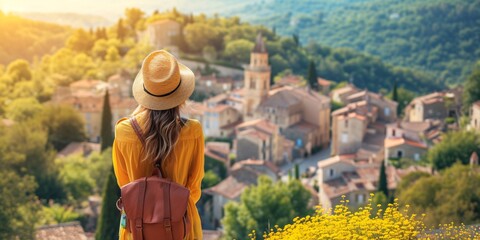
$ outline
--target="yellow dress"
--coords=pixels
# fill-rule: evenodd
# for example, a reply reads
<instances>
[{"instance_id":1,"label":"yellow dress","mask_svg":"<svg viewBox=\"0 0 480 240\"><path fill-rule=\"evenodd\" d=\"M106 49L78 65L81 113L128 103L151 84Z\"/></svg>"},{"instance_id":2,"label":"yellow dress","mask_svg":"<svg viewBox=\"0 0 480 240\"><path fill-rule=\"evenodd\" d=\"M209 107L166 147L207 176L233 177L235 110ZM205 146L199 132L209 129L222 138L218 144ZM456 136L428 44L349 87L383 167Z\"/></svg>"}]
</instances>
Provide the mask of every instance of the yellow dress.
<instances>
[{"instance_id":1,"label":"yellow dress","mask_svg":"<svg viewBox=\"0 0 480 240\"><path fill-rule=\"evenodd\" d=\"M173 181L190 189L190 196L187 211L192 227L189 235L186 239L190 240L195 239L202 239L202 234L201 221L195 204L199 200L201 193L201 184L204 174L204 139L201 124L196 120L190 119L182 129L179 138L178 142L174 150L176 159L167 159L163 169L164 174ZM141 160L142 159L141 153L142 145L130 124L128 118L123 118L118 121L115 128L115 140L113 146L113 164L119 187L135 180L146 176L150 176L153 170L153 163ZM132 239L130 231L120 228L120 240L127 240ZM140 125L143 126L144 118L140 115L136 117Z\"/></svg>"}]
</instances>

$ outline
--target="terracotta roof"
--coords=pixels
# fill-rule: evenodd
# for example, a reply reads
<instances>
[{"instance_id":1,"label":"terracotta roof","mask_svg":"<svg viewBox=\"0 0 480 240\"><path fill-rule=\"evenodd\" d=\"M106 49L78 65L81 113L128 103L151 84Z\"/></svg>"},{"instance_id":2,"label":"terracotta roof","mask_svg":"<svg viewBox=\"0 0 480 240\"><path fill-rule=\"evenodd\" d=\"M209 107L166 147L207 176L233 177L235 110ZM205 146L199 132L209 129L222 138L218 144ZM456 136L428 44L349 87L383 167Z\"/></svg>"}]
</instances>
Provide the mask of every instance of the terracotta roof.
<instances>
[{"instance_id":1,"label":"terracotta roof","mask_svg":"<svg viewBox=\"0 0 480 240\"><path fill-rule=\"evenodd\" d=\"M236 129L237 126L242 123L242 120L237 120L237 121L221 126L220 129L226 130L235 129Z\"/></svg>"},{"instance_id":2,"label":"terracotta roof","mask_svg":"<svg viewBox=\"0 0 480 240\"><path fill-rule=\"evenodd\" d=\"M284 76L278 80L277 84L284 85L290 85L297 86L303 83L304 81L302 76L290 74Z\"/></svg>"},{"instance_id":3,"label":"terracotta roof","mask_svg":"<svg viewBox=\"0 0 480 240\"><path fill-rule=\"evenodd\" d=\"M267 134L256 129L255 129L249 128L251 129L248 129L241 131L237 133L238 138L242 137L243 136L249 136L254 138L255 139L259 139L265 141L269 139L270 138L270 134Z\"/></svg>"},{"instance_id":4,"label":"terracotta roof","mask_svg":"<svg viewBox=\"0 0 480 240\"><path fill-rule=\"evenodd\" d=\"M268 97L266 100L262 101L259 107L262 108L274 107L275 108L287 108L301 104L301 101L294 96L291 91L283 90L285 91L280 91ZM298 108L298 111L301 111L301 108Z\"/></svg>"},{"instance_id":5,"label":"terracotta roof","mask_svg":"<svg viewBox=\"0 0 480 240\"><path fill-rule=\"evenodd\" d=\"M72 83L70 84L70 88L77 89L81 88L86 89L92 89L96 88L99 84L103 83L103 82L99 80L85 79L84 80L80 80Z\"/></svg>"},{"instance_id":6,"label":"terracotta roof","mask_svg":"<svg viewBox=\"0 0 480 240\"><path fill-rule=\"evenodd\" d=\"M427 149L427 147L424 143L410 140L403 138L388 138L386 139L385 140L385 147L388 148L406 144L414 147Z\"/></svg>"},{"instance_id":7,"label":"terracotta roof","mask_svg":"<svg viewBox=\"0 0 480 240\"><path fill-rule=\"evenodd\" d=\"M349 84L345 86L337 89L332 90L332 93L339 94L343 94L353 91L358 91L356 87L350 84Z\"/></svg>"},{"instance_id":8,"label":"terracotta roof","mask_svg":"<svg viewBox=\"0 0 480 240\"><path fill-rule=\"evenodd\" d=\"M205 146L205 155L222 162L227 163L229 159L230 148L229 143L223 142L207 142Z\"/></svg>"},{"instance_id":9,"label":"terracotta roof","mask_svg":"<svg viewBox=\"0 0 480 240\"><path fill-rule=\"evenodd\" d=\"M88 240L82 227L79 222L70 222L68 223L63 223L55 225L44 226L40 227L36 230L35 237L36 240Z\"/></svg>"},{"instance_id":10,"label":"terracotta roof","mask_svg":"<svg viewBox=\"0 0 480 240\"><path fill-rule=\"evenodd\" d=\"M226 95L228 94L223 93L218 95L217 95L207 99L206 102L211 103L216 103L221 102L226 100L228 96Z\"/></svg>"},{"instance_id":11,"label":"terracotta roof","mask_svg":"<svg viewBox=\"0 0 480 240\"><path fill-rule=\"evenodd\" d=\"M181 108L181 112L187 114L193 114L200 115L204 115L204 111L208 108L203 104L198 102L191 101L187 101L187 102L183 108Z\"/></svg>"},{"instance_id":12,"label":"terracotta roof","mask_svg":"<svg viewBox=\"0 0 480 240\"><path fill-rule=\"evenodd\" d=\"M267 53L267 49L261 33L262 32L259 32L256 38L256 40L255 45L252 51L254 53Z\"/></svg>"},{"instance_id":13,"label":"terracotta roof","mask_svg":"<svg viewBox=\"0 0 480 240\"><path fill-rule=\"evenodd\" d=\"M330 86L332 83L333 82L319 77L318 76L317 81L320 86Z\"/></svg>"},{"instance_id":14,"label":"terracotta roof","mask_svg":"<svg viewBox=\"0 0 480 240\"><path fill-rule=\"evenodd\" d=\"M231 170L234 170L250 166L262 166L274 173L276 174L280 173L280 169L273 163L270 161L263 160L259 160L247 159L248 160L244 160L236 162L232 167ZM258 170L258 167L257 169L254 170Z\"/></svg>"},{"instance_id":15,"label":"terracotta roof","mask_svg":"<svg viewBox=\"0 0 480 240\"><path fill-rule=\"evenodd\" d=\"M9 127L13 126L15 122L13 120L7 119L1 119L0 122L1 124L7 127Z\"/></svg>"},{"instance_id":16,"label":"terracotta roof","mask_svg":"<svg viewBox=\"0 0 480 240\"><path fill-rule=\"evenodd\" d=\"M62 157L69 156L75 154L80 154L84 156L90 155L93 152L100 152L100 144L96 143L84 142L72 142L64 148L59 152L58 152L57 156Z\"/></svg>"},{"instance_id":17,"label":"terracotta roof","mask_svg":"<svg viewBox=\"0 0 480 240\"><path fill-rule=\"evenodd\" d=\"M218 104L213 107L209 107L207 106L204 110L204 112L222 112L230 108L232 108L231 106L224 104Z\"/></svg>"},{"instance_id":18,"label":"terracotta roof","mask_svg":"<svg viewBox=\"0 0 480 240\"><path fill-rule=\"evenodd\" d=\"M253 128L269 134L273 134L276 130L278 126L271 122L266 119L254 119L256 120L247 121L240 124L236 126L236 131L241 131L245 130L249 128Z\"/></svg>"},{"instance_id":19,"label":"terracotta roof","mask_svg":"<svg viewBox=\"0 0 480 240\"><path fill-rule=\"evenodd\" d=\"M352 113L348 113L345 117L345 115L342 115L338 116L338 120L347 119L356 118L362 121L366 121L368 119L365 116L358 114L354 112L350 112Z\"/></svg>"},{"instance_id":20,"label":"terracotta roof","mask_svg":"<svg viewBox=\"0 0 480 240\"><path fill-rule=\"evenodd\" d=\"M317 166L320 168L326 167L339 162L343 162L349 164L353 164L353 160L355 159L355 154L346 154L342 155L337 155L329 158L325 160L322 160L317 163Z\"/></svg>"},{"instance_id":21,"label":"terracotta roof","mask_svg":"<svg viewBox=\"0 0 480 240\"><path fill-rule=\"evenodd\" d=\"M305 121L301 121L289 127L288 128L289 131L293 131L300 132L306 134L311 133L319 129L319 126L314 124L309 123Z\"/></svg>"},{"instance_id":22,"label":"terracotta roof","mask_svg":"<svg viewBox=\"0 0 480 240\"><path fill-rule=\"evenodd\" d=\"M218 184L208 189L204 190L205 193L210 194L218 194L223 196L226 198L233 200L239 197L246 187L256 184L259 174L255 171L250 169L245 168L241 168L231 172L229 176Z\"/></svg>"}]
</instances>

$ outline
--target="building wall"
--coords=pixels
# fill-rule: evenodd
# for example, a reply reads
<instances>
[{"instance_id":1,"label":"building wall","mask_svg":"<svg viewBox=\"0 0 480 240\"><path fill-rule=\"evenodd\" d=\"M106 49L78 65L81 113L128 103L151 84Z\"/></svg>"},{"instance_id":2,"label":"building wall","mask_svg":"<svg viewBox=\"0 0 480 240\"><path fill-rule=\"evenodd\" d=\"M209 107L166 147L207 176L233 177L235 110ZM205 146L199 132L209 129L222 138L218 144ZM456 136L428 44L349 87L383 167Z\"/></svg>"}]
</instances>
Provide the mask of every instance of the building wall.
<instances>
[{"instance_id":1,"label":"building wall","mask_svg":"<svg viewBox=\"0 0 480 240\"><path fill-rule=\"evenodd\" d=\"M339 120L335 120L335 124L333 129L335 137L335 142L332 143L332 154L335 155L348 154L355 153L360 147L363 141L366 132L367 122L354 117L352 118L346 118Z\"/></svg>"},{"instance_id":2,"label":"building wall","mask_svg":"<svg viewBox=\"0 0 480 240\"><path fill-rule=\"evenodd\" d=\"M408 131L396 126L387 126L386 137L387 138L404 137L413 140L417 141L421 141L420 134L421 136L422 132L418 132Z\"/></svg>"},{"instance_id":3,"label":"building wall","mask_svg":"<svg viewBox=\"0 0 480 240\"><path fill-rule=\"evenodd\" d=\"M386 148L385 153L385 159L397 159L398 157L398 152L401 151L402 153L402 158L406 158L414 160L420 160L421 156L422 156L426 153L426 149L415 147L407 144L403 144L403 145L396 146L394 147Z\"/></svg>"},{"instance_id":4,"label":"building wall","mask_svg":"<svg viewBox=\"0 0 480 240\"><path fill-rule=\"evenodd\" d=\"M246 68L244 77L245 99L247 104L244 108L244 116L253 116L254 112L262 101L267 97L270 89L270 73L271 75L270 67L268 64L268 53L251 53L250 61L250 65Z\"/></svg>"},{"instance_id":5,"label":"building wall","mask_svg":"<svg viewBox=\"0 0 480 240\"><path fill-rule=\"evenodd\" d=\"M475 131L480 131L480 106L479 106L476 104L474 104L471 109L470 118L471 118L470 125L471 128L477 130Z\"/></svg>"},{"instance_id":6,"label":"building wall","mask_svg":"<svg viewBox=\"0 0 480 240\"><path fill-rule=\"evenodd\" d=\"M238 160L253 159L260 159L260 147L257 142L253 142L246 138L239 136L237 139L236 153L236 157Z\"/></svg>"}]
</instances>

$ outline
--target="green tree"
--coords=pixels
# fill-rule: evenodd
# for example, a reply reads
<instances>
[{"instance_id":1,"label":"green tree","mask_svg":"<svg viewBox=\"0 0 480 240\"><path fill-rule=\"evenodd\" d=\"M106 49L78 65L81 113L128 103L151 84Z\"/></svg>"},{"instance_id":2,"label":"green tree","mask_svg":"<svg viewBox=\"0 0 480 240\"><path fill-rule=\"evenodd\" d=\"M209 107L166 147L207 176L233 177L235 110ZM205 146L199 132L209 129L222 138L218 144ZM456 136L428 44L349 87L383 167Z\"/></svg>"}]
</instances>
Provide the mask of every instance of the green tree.
<instances>
[{"instance_id":1,"label":"green tree","mask_svg":"<svg viewBox=\"0 0 480 240\"><path fill-rule=\"evenodd\" d=\"M464 164L469 164L469 159L472 153L475 152L480 155L480 138L479 134L473 131L453 131L447 133L442 136L442 141L434 146L428 151L427 155L427 159L432 165L435 169L440 170L451 166L458 161Z\"/></svg>"},{"instance_id":2,"label":"green tree","mask_svg":"<svg viewBox=\"0 0 480 240\"><path fill-rule=\"evenodd\" d=\"M128 25L130 29L134 34L137 27L137 25L142 18L144 18L145 13L141 10L137 8L128 8L126 9L125 10L126 22Z\"/></svg>"},{"instance_id":3,"label":"green tree","mask_svg":"<svg viewBox=\"0 0 480 240\"><path fill-rule=\"evenodd\" d=\"M214 186L220 182L221 180L221 179L216 173L211 170L209 170L205 172L205 175L202 181L201 187L202 189L206 189Z\"/></svg>"},{"instance_id":4,"label":"green tree","mask_svg":"<svg viewBox=\"0 0 480 240\"><path fill-rule=\"evenodd\" d=\"M101 213L98 221L95 238L97 240L111 239L113 240L118 239L118 231L120 220L120 213L116 206L116 201L120 196L120 192L114 172L112 167L106 178L108 178L105 186L103 194L102 199Z\"/></svg>"},{"instance_id":5,"label":"green tree","mask_svg":"<svg viewBox=\"0 0 480 240\"><path fill-rule=\"evenodd\" d=\"M6 108L6 114L7 118L12 120L14 121L18 121L22 122L31 119L36 116L43 111L43 106L34 98L29 97L31 98L18 98L12 101Z\"/></svg>"},{"instance_id":6,"label":"green tree","mask_svg":"<svg viewBox=\"0 0 480 240\"><path fill-rule=\"evenodd\" d=\"M473 103L479 100L480 100L480 62L478 63L479 67L475 69L471 75L470 75L465 83L463 96L464 98L464 107L468 113L469 108L472 104Z\"/></svg>"},{"instance_id":7,"label":"green tree","mask_svg":"<svg viewBox=\"0 0 480 240\"><path fill-rule=\"evenodd\" d=\"M223 49L223 36L219 30L213 26L205 23L194 23L186 26L184 30L184 34L185 40L191 50L197 53L201 52L204 48L209 45L214 47L217 51Z\"/></svg>"},{"instance_id":8,"label":"green tree","mask_svg":"<svg viewBox=\"0 0 480 240\"><path fill-rule=\"evenodd\" d=\"M300 175L299 164L295 163L294 166L294 177L297 181L298 180L300 179Z\"/></svg>"},{"instance_id":9,"label":"green tree","mask_svg":"<svg viewBox=\"0 0 480 240\"><path fill-rule=\"evenodd\" d=\"M227 43L224 52L224 57L225 57L237 63L248 63L250 58L250 53L254 46L254 43L250 41L243 39L238 39L240 40L235 40Z\"/></svg>"},{"instance_id":10,"label":"green tree","mask_svg":"<svg viewBox=\"0 0 480 240\"><path fill-rule=\"evenodd\" d=\"M107 89L106 92L104 96L104 100L102 112L101 133L101 149L102 151L112 146L113 142L112 121L112 115L109 98L109 93Z\"/></svg>"},{"instance_id":11,"label":"green tree","mask_svg":"<svg viewBox=\"0 0 480 240\"><path fill-rule=\"evenodd\" d=\"M31 72L29 63L25 60L21 59L19 59L10 63L7 68L6 73L13 81L15 83L16 83L23 80L23 81L32 79L32 72Z\"/></svg>"},{"instance_id":12,"label":"green tree","mask_svg":"<svg viewBox=\"0 0 480 240\"><path fill-rule=\"evenodd\" d=\"M34 239L34 229L37 218L37 213L39 209L39 205L36 201L36 197L34 194L37 185L33 177L29 176L19 176L13 171L4 168L5 165L1 165L3 166L0 172L0 200L0 239ZM2 158L2 153L0 153L0 158Z\"/></svg>"},{"instance_id":13,"label":"green tree","mask_svg":"<svg viewBox=\"0 0 480 240\"><path fill-rule=\"evenodd\" d=\"M386 162L382 161L380 168L378 185L377 190L378 192L382 192L384 195L388 197L389 195L387 178L386 171L385 163Z\"/></svg>"},{"instance_id":14,"label":"green tree","mask_svg":"<svg viewBox=\"0 0 480 240\"><path fill-rule=\"evenodd\" d=\"M246 188L241 197L240 203L232 202L228 203L225 207L225 216L222 221L225 231L225 235L226 239L245 239L252 230L256 230L257 237L261 237L263 232L268 230L276 225L282 226L290 222L295 216L304 216L310 212L308 205L311 195L298 180L294 180L287 183L280 182L274 183L267 176L261 176L258 180L258 185Z\"/></svg>"},{"instance_id":15,"label":"green tree","mask_svg":"<svg viewBox=\"0 0 480 240\"><path fill-rule=\"evenodd\" d=\"M123 20L124 19L119 19L117 23L116 30L117 38L121 40L122 41L124 41L128 33L127 30L124 25Z\"/></svg>"},{"instance_id":16,"label":"green tree","mask_svg":"<svg viewBox=\"0 0 480 240\"><path fill-rule=\"evenodd\" d=\"M84 124L84 120L76 110L69 106L63 105L48 105L43 107L42 120L43 126L46 126L48 131L48 142L52 144L57 151L61 150L69 144L73 142L81 142L86 140L86 136Z\"/></svg>"},{"instance_id":17,"label":"green tree","mask_svg":"<svg viewBox=\"0 0 480 240\"><path fill-rule=\"evenodd\" d=\"M70 49L79 52L88 53L91 49L93 46L95 38L86 31L82 29L78 29L69 37L66 43L66 46Z\"/></svg>"},{"instance_id":18,"label":"green tree","mask_svg":"<svg viewBox=\"0 0 480 240\"><path fill-rule=\"evenodd\" d=\"M427 213L424 222L429 226L437 226L441 224L452 222L456 224L463 223L468 225L480 221L480 208L477 207L480 200L480 172L478 166L472 167L459 164L456 164L439 174L420 178L407 188L401 191L398 197L401 206L404 207L409 204L409 210L414 213L418 214Z\"/></svg>"},{"instance_id":19,"label":"green tree","mask_svg":"<svg viewBox=\"0 0 480 240\"><path fill-rule=\"evenodd\" d=\"M308 71L307 80L309 85L311 89L318 89L317 73L315 65L315 62L312 60L311 60L308 67Z\"/></svg>"}]
</instances>

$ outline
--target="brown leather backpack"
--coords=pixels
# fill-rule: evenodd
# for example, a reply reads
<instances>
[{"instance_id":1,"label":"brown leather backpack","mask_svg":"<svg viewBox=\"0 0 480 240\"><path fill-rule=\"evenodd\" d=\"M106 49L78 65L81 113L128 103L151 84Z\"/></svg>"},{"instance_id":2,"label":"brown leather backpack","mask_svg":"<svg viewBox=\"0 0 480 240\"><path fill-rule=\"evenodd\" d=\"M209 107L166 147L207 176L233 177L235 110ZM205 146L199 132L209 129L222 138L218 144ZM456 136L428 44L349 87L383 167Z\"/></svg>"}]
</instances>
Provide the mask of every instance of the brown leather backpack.
<instances>
[{"instance_id":1,"label":"brown leather backpack","mask_svg":"<svg viewBox=\"0 0 480 240\"><path fill-rule=\"evenodd\" d=\"M126 214L126 227L132 234L134 240L157 240L161 239L174 240L184 239L190 231L190 223L187 216L187 206L190 193L188 189L163 177L161 172L160 163L155 163L156 167L152 176L139 179L124 185L121 189L121 197L117 202L117 206L120 210L124 210ZM141 142L145 147L145 140L139 124L133 116L130 122Z\"/></svg>"}]
</instances>

